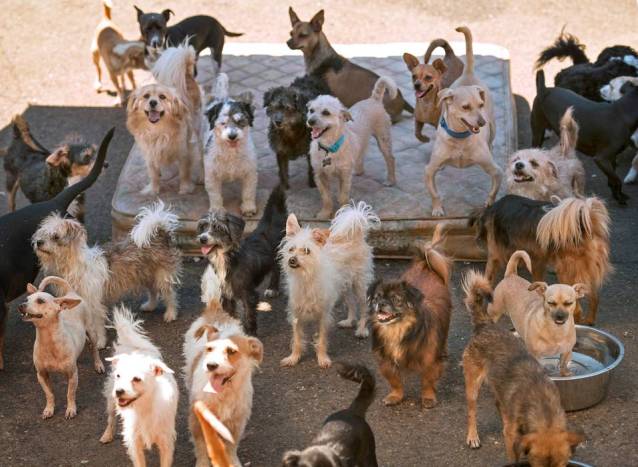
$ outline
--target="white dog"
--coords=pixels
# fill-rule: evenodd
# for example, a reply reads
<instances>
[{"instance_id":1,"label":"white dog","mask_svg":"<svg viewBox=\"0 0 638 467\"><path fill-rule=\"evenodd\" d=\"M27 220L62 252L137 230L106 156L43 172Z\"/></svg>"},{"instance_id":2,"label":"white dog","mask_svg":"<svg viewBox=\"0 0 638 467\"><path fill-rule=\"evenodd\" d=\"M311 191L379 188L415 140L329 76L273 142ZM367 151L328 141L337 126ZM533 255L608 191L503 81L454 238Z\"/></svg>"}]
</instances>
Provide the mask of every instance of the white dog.
<instances>
[{"instance_id":1,"label":"white dog","mask_svg":"<svg viewBox=\"0 0 638 467\"><path fill-rule=\"evenodd\" d=\"M253 216L256 212L257 164L256 150L252 139L251 130L254 119L254 108L252 104L253 96L250 92L244 93L236 98L230 98L228 92L228 78L226 74L220 73L216 81L215 99L207 110L207 115L211 129L206 146L204 161L205 185L209 198L210 210L220 209L224 207L222 192L223 182L239 180L242 184L241 205L241 211L243 216Z\"/></svg>"},{"instance_id":2,"label":"white dog","mask_svg":"<svg viewBox=\"0 0 638 467\"><path fill-rule=\"evenodd\" d=\"M314 170L314 177L321 196L322 206L316 217L321 218L330 218L333 213L333 202L330 187L331 179L337 178L339 185L339 189L337 198L340 206L346 204L350 198L353 169L356 176L364 173L364 159L370 137L374 136L387 165L387 174L386 187L396 184L395 167L395 160L392 153L391 120L383 105L383 98L387 88L391 98L395 98L397 94L396 84L389 78L381 77L377 80L370 97L353 105L348 111L335 96L321 95L308 103L307 124L311 129L312 139L310 149L311 163Z\"/></svg>"},{"instance_id":3,"label":"white dog","mask_svg":"<svg viewBox=\"0 0 638 467\"><path fill-rule=\"evenodd\" d=\"M112 363L112 368L104 390L107 403L108 422L100 441L105 444L113 440L115 428L115 412L122 418L123 438L134 467L142 467L146 466L144 450L156 445L159 451L161 467L168 467L172 465L176 435L175 424L179 392L173 372L163 361L159 350L146 335L141 327L141 321L136 321L128 309L121 307L114 310L113 321L117 334L117 340L114 344L114 356L106 359Z\"/></svg>"}]
</instances>

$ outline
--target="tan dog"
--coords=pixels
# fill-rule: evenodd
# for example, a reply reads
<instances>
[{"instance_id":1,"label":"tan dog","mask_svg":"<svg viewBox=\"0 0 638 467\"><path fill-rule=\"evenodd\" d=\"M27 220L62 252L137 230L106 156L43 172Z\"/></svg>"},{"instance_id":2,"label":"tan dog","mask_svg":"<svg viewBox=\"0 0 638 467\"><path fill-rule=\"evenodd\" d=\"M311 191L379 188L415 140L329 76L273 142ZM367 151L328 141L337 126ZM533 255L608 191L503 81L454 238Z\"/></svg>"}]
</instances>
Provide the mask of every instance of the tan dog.
<instances>
[{"instance_id":1,"label":"tan dog","mask_svg":"<svg viewBox=\"0 0 638 467\"><path fill-rule=\"evenodd\" d=\"M504 278L494 290L494 301L487 309L495 322L505 313L508 314L516 330L524 341L529 352L538 359L560 354L560 363L559 367L561 376L569 376L570 372L567 366L571 358L572 350L576 342L574 315L578 300L586 295L586 285L579 283L573 285L557 284L549 286L544 282L531 283L517 274L518 263L522 259L531 274L531 259L525 251L519 250L514 253L508 262Z\"/></svg>"},{"instance_id":2,"label":"tan dog","mask_svg":"<svg viewBox=\"0 0 638 467\"><path fill-rule=\"evenodd\" d=\"M463 71L464 64L454 53L448 42L442 39L438 39L431 42L424 57L424 63L420 64L418 58L408 53L403 53L403 59L412 75L412 82L415 90L416 102L414 115L415 125L415 135L418 140L425 143L429 142L430 138L424 135L422 131L425 124L429 124L436 128L439 124L441 109L437 98L439 91L452 85L454 81L460 77ZM444 59L436 59L432 64L428 63L433 50L438 47L442 47L445 51Z\"/></svg>"},{"instance_id":3,"label":"tan dog","mask_svg":"<svg viewBox=\"0 0 638 467\"><path fill-rule=\"evenodd\" d=\"M486 86L474 76L474 59L472 45L472 38L469 28L460 27L456 30L465 34L466 44L466 65L461 76L453 84L450 88L442 90L437 96L442 107L442 115L431 157L425 171L425 182L432 199L432 216L444 216L444 210L435 183L436 173L445 165L463 168L478 165L491 177L491 187L485 205L491 205L494 201L502 180L502 171L493 161L491 150L495 134L495 126L492 101Z\"/></svg>"},{"instance_id":4,"label":"tan dog","mask_svg":"<svg viewBox=\"0 0 638 467\"><path fill-rule=\"evenodd\" d=\"M133 90L136 86L132 69L146 69L144 58L145 47L143 41L131 41L125 40L120 30L111 20L111 0L103 0L103 18L96 29L91 47L92 58L97 72L97 79L95 83L96 92L102 92L102 72L100 66L100 57L104 63L115 88L121 105L126 102L126 89L123 75L127 75Z\"/></svg>"}]
</instances>

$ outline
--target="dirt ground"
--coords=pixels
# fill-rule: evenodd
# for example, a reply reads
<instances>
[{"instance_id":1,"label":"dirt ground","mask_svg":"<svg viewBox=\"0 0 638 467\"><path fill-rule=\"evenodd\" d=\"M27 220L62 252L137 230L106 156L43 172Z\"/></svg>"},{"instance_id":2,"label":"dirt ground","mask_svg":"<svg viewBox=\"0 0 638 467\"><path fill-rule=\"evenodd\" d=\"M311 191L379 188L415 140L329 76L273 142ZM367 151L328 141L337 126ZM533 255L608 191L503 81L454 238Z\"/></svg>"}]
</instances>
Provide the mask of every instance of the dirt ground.
<instances>
[{"instance_id":1,"label":"dirt ground","mask_svg":"<svg viewBox=\"0 0 638 467\"><path fill-rule=\"evenodd\" d=\"M88 53L92 32L101 15L98 1L31 1L5 0L0 4L0 128L0 148L7 143L6 126L12 113L24 111L40 141L52 146L73 130L96 142L113 124L118 128L109 153L110 167L89 193L87 223L91 241L104 242L110 238L110 202L117 177L133 141L124 127L124 111L111 107L112 97L93 93L94 72ZM529 144L528 103L534 95L532 65L540 49L552 42L564 24L587 44L591 58L605 45L620 43L638 46L636 1L530 1L526 2L467 0L455 2L385 0L373 2L299 1L293 4L301 18L309 18L318 8L326 8L326 30L333 43L416 41L426 42L439 35L457 40L453 28L461 23L471 25L476 41L496 43L509 48L512 59L512 80L519 112L519 145ZM25 466L126 465L130 463L119 439L106 447L97 442L106 421L102 393L104 377L94 374L87 354L81 356L77 417L69 422L62 417L65 385L56 378L57 414L50 420L39 419L45 401L32 369L33 328L12 313L8 324L5 371L0 374L0 465ZM490 392L484 389L479 404L479 426L484 446L476 452L465 448L465 407L460 355L469 335L469 320L461 302L460 271L475 266L456 262L453 283L454 309L449 339L449 362L439 387L439 406L424 412L417 406L418 382L413 378L408 381L406 403L388 409L379 402L388 387L377 372L378 395L367 416L376 436L381 466L496 466L505 464L501 425ZM596 466L637 466L636 442L638 411L638 352L635 289L638 266L638 253L635 247L638 228L638 190L634 185L624 188L632 198L628 207L621 208L611 199L603 176L587 158L588 189L608 202L612 219L612 260L616 270L603 289L598 326L618 336L625 346L626 357L612 381L607 399L596 407L568 415L570 426L585 431L588 440L577 449L575 458ZM277 362L288 353L290 330L285 318L285 297L274 300L272 312L259 315L259 334L265 346L265 361L254 377L255 395L253 414L239 451L242 461L256 467L278 465L284 450L305 447L328 414L349 404L357 389L354 384L340 380L334 371L318 369L310 351L296 368L281 370ZM141 1L137 5L148 11L171 7L180 18L197 13L213 14L230 30L247 32L237 40L253 42L282 42L288 34L287 2L225 1L195 0L187 4ZM188 262L180 293L180 319L168 325L162 322L160 312L143 316L151 337L161 346L169 366L178 371L183 364L181 350L184 332L199 312L199 281L204 264ZM349 332L334 330L331 342L332 358L363 362L375 369L368 341L359 341ZM193 465L193 457L187 429L186 392L181 392L175 465ZM137 35L132 4L115 0L114 19L131 38ZM398 276L406 264L398 261L376 261L378 277ZM626 172L632 154L628 152L621 157L619 172ZM547 69L551 74L561 67L555 63ZM0 186L4 188L4 173L0 171ZM0 214L6 207L0 198ZM159 464L154 454L150 465Z\"/></svg>"}]
</instances>

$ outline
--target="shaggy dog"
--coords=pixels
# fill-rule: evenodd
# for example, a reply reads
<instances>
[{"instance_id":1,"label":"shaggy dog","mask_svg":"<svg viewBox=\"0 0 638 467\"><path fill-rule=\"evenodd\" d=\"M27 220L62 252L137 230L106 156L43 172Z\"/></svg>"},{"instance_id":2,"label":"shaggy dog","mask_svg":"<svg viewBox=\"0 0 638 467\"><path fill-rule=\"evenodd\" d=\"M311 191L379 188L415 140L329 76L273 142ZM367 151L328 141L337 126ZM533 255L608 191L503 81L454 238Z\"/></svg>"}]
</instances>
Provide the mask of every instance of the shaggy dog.
<instances>
[{"instance_id":1,"label":"shaggy dog","mask_svg":"<svg viewBox=\"0 0 638 467\"><path fill-rule=\"evenodd\" d=\"M380 281L371 286L368 294L372 316L372 347L382 374L391 386L391 392L382 400L386 406L400 403L403 399L404 395L401 377L410 371L419 372L421 379L421 400L423 408L433 408L436 404L436 385L444 369L444 361L447 354L447 340L451 310L451 298L449 288L449 282L452 264L450 259L441 252L439 247L442 241L442 225L438 224L434 232L432 241L425 246L399 281L384 282Z\"/></svg>"}]
</instances>

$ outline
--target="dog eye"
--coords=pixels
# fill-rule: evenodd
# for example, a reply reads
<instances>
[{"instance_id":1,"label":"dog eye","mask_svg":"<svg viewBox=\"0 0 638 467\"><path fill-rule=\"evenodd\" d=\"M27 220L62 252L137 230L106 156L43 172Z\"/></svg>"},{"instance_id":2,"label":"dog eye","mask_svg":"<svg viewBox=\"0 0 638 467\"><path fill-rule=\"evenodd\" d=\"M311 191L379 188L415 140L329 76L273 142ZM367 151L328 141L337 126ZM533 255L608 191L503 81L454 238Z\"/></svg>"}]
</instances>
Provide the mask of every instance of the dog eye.
<instances>
[{"instance_id":1,"label":"dog eye","mask_svg":"<svg viewBox=\"0 0 638 467\"><path fill-rule=\"evenodd\" d=\"M554 301L548 301L548 303L547 301L548 305L552 306L556 306L557 303Z\"/></svg>"},{"instance_id":2,"label":"dog eye","mask_svg":"<svg viewBox=\"0 0 638 467\"><path fill-rule=\"evenodd\" d=\"M208 347L206 349L207 354L208 353L212 352L212 348Z\"/></svg>"},{"instance_id":3,"label":"dog eye","mask_svg":"<svg viewBox=\"0 0 638 467\"><path fill-rule=\"evenodd\" d=\"M120 378L120 374L116 374L116 378Z\"/></svg>"},{"instance_id":4,"label":"dog eye","mask_svg":"<svg viewBox=\"0 0 638 467\"><path fill-rule=\"evenodd\" d=\"M311 253L310 249L306 248L305 249L304 247L303 252L305 255L309 255Z\"/></svg>"},{"instance_id":5,"label":"dog eye","mask_svg":"<svg viewBox=\"0 0 638 467\"><path fill-rule=\"evenodd\" d=\"M148 93L144 94L143 97L144 99L148 99L150 98L150 94Z\"/></svg>"},{"instance_id":6,"label":"dog eye","mask_svg":"<svg viewBox=\"0 0 638 467\"><path fill-rule=\"evenodd\" d=\"M54 241L58 241L60 238L58 234L54 234L52 237L52 238Z\"/></svg>"},{"instance_id":7,"label":"dog eye","mask_svg":"<svg viewBox=\"0 0 638 467\"><path fill-rule=\"evenodd\" d=\"M462 106L463 111L464 110L469 110L471 109L470 105L466 105L468 104Z\"/></svg>"},{"instance_id":8,"label":"dog eye","mask_svg":"<svg viewBox=\"0 0 638 467\"><path fill-rule=\"evenodd\" d=\"M45 302L42 298L38 298L37 300L36 298L36 303L41 305L42 304L46 303Z\"/></svg>"},{"instance_id":9,"label":"dog eye","mask_svg":"<svg viewBox=\"0 0 638 467\"><path fill-rule=\"evenodd\" d=\"M572 306L574 302L572 301L568 301L570 302L566 302L565 301L564 306L568 307Z\"/></svg>"},{"instance_id":10,"label":"dog eye","mask_svg":"<svg viewBox=\"0 0 638 467\"><path fill-rule=\"evenodd\" d=\"M483 108L484 106L484 105L482 102L479 106L479 108Z\"/></svg>"},{"instance_id":11,"label":"dog eye","mask_svg":"<svg viewBox=\"0 0 638 467\"><path fill-rule=\"evenodd\" d=\"M537 168L539 165L537 161L535 160L531 160L530 162L532 166L532 167Z\"/></svg>"},{"instance_id":12,"label":"dog eye","mask_svg":"<svg viewBox=\"0 0 638 467\"><path fill-rule=\"evenodd\" d=\"M412 78L413 80L417 80L417 76L414 74L413 73Z\"/></svg>"},{"instance_id":13,"label":"dog eye","mask_svg":"<svg viewBox=\"0 0 638 467\"><path fill-rule=\"evenodd\" d=\"M300 33L299 36L299 38L304 38L308 36L308 35L304 33Z\"/></svg>"},{"instance_id":14,"label":"dog eye","mask_svg":"<svg viewBox=\"0 0 638 467\"><path fill-rule=\"evenodd\" d=\"M165 100L166 98L167 97L163 94L160 94L159 96L160 100Z\"/></svg>"},{"instance_id":15,"label":"dog eye","mask_svg":"<svg viewBox=\"0 0 638 467\"><path fill-rule=\"evenodd\" d=\"M323 110L322 113L323 116L330 116L330 112L327 110Z\"/></svg>"},{"instance_id":16,"label":"dog eye","mask_svg":"<svg viewBox=\"0 0 638 467\"><path fill-rule=\"evenodd\" d=\"M135 377L131 380L136 383L137 383L141 382L141 378L137 377Z\"/></svg>"},{"instance_id":17,"label":"dog eye","mask_svg":"<svg viewBox=\"0 0 638 467\"><path fill-rule=\"evenodd\" d=\"M430 76L426 76L425 79L427 81L431 81L432 79L432 77Z\"/></svg>"},{"instance_id":18,"label":"dog eye","mask_svg":"<svg viewBox=\"0 0 638 467\"><path fill-rule=\"evenodd\" d=\"M231 356L232 355L236 354L237 352L238 351L232 348L228 348L227 351L227 355Z\"/></svg>"},{"instance_id":19,"label":"dog eye","mask_svg":"<svg viewBox=\"0 0 638 467\"><path fill-rule=\"evenodd\" d=\"M309 108L308 111L308 112L312 114L313 112L314 114L314 109L313 108Z\"/></svg>"},{"instance_id":20,"label":"dog eye","mask_svg":"<svg viewBox=\"0 0 638 467\"><path fill-rule=\"evenodd\" d=\"M290 247L288 250L289 254L290 253L294 252L294 247Z\"/></svg>"}]
</instances>

